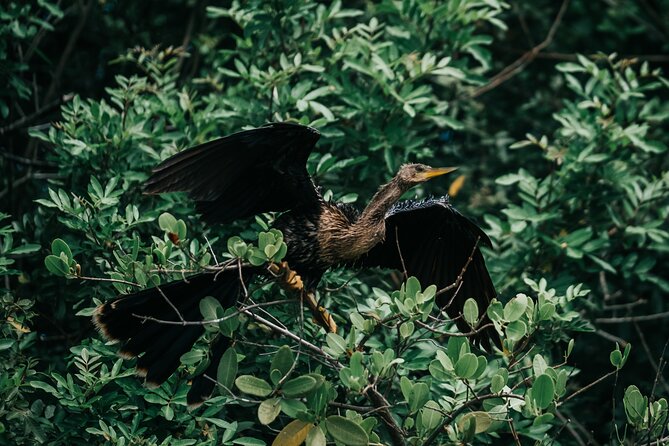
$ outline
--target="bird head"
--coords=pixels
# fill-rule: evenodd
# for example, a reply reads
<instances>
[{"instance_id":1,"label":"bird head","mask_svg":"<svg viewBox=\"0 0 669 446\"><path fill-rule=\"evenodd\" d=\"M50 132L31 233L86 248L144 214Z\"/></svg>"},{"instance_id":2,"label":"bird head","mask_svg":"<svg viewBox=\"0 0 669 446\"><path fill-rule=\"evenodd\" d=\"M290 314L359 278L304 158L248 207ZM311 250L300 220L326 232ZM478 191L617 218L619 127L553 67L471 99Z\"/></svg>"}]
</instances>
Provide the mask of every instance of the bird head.
<instances>
[{"instance_id":1,"label":"bird head","mask_svg":"<svg viewBox=\"0 0 669 446\"><path fill-rule=\"evenodd\" d=\"M406 164L402 165L397 174L398 179L404 183L410 185L421 183L433 178L439 176L449 173L457 169L457 167L434 168L423 164L414 163L412 164Z\"/></svg>"}]
</instances>

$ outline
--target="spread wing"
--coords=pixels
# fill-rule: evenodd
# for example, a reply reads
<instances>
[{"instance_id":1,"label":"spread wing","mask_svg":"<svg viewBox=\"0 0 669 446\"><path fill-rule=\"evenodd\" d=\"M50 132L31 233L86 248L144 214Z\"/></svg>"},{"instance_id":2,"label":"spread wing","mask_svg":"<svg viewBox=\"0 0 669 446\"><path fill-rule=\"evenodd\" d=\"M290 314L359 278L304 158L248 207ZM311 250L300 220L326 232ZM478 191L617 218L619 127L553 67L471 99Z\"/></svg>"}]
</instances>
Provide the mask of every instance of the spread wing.
<instances>
[{"instance_id":1,"label":"spread wing","mask_svg":"<svg viewBox=\"0 0 669 446\"><path fill-rule=\"evenodd\" d=\"M496 296L495 288L489 275L479 246L491 244L489 238L479 227L449 204L448 197L421 201L406 201L396 204L387 214L385 219L386 233L385 241L377 245L365 256L361 259L362 266L392 268L402 271L406 269L408 276L416 276L424 287L434 283L439 291L456 282L464 268L461 285L456 293L456 287L437 296L437 303L442 307L453 301L446 310L449 316L454 319L462 332L466 333L472 331L461 315L464 303L469 298L474 298L478 304L481 320L479 327L490 322L486 316L486 310L490 301ZM489 338L498 343L498 337L493 326L476 334L472 339L484 347L489 348ZM471 255L471 262L467 263Z\"/></svg>"},{"instance_id":2,"label":"spread wing","mask_svg":"<svg viewBox=\"0 0 669 446\"><path fill-rule=\"evenodd\" d=\"M164 161L154 169L152 175L145 184L145 192L151 194L180 191L187 192L196 202L198 210L208 222L227 222L264 212L288 210L297 207L317 204L319 196L306 170L307 159L320 135L318 131L309 127L287 123L273 123L255 129L239 132L183 151Z\"/></svg>"}]
</instances>

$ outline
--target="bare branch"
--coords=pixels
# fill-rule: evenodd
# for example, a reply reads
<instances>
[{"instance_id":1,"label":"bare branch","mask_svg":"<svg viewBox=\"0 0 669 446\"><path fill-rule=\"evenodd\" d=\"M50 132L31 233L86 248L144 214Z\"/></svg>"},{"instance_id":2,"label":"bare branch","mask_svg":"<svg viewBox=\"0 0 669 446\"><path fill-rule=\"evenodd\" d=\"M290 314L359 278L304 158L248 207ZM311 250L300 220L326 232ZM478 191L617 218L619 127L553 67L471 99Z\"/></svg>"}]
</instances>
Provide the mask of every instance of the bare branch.
<instances>
[{"instance_id":1,"label":"bare branch","mask_svg":"<svg viewBox=\"0 0 669 446\"><path fill-rule=\"evenodd\" d=\"M406 444L405 439L407 435L399 426L396 422L388 408L392 406L381 393L379 393L375 386L368 386L365 393L374 406L376 407L381 418L389 429L393 445L398 446L402 446Z\"/></svg>"},{"instance_id":2,"label":"bare branch","mask_svg":"<svg viewBox=\"0 0 669 446\"><path fill-rule=\"evenodd\" d=\"M619 337L600 329L597 329L594 333L601 337L610 341L618 343L623 347L625 347L629 342Z\"/></svg>"},{"instance_id":3,"label":"bare branch","mask_svg":"<svg viewBox=\"0 0 669 446\"><path fill-rule=\"evenodd\" d=\"M77 274L76 278L83 280L106 282L118 283L136 287L140 287L142 286L138 283L127 281L122 279L104 278L91 277L78 275Z\"/></svg>"},{"instance_id":4,"label":"bare branch","mask_svg":"<svg viewBox=\"0 0 669 446\"><path fill-rule=\"evenodd\" d=\"M492 77L487 84L475 90L470 96L474 98L479 96L497 87L519 73L530 63L535 59L540 52L551 44L566 12L570 0L564 0L550 28L546 37L542 42L535 46L509 65L496 75Z\"/></svg>"},{"instance_id":5,"label":"bare branch","mask_svg":"<svg viewBox=\"0 0 669 446\"><path fill-rule=\"evenodd\" d=\"M494 327L494 323L489 323L475 329L466 333L458 333L446 332L436 329L429 325L418 320L414 322L419 326L439 335L449 337L469 337L474 336L479 333L488 328Z\"/></svg>"},{"instance_id":6,"label":"bare branch","mask_svg":"<svg viewBox=\"0 0 669 446\"><path fill-rule=\"evenodd\" d=\"M614 369L608 373L589 384L573 393L561 401L558 405L559 407L576 396L582 393L613 375L619 371L618 369Z\"/></svg>"},{"instance_id":7,"label":"bare branch","mask_svg":"<svg viewBox=\"0 0 669 446\"><path fill-rule=\"evenodd\" d=\"M262 307L296 302L294 300L284 299L282 300L278 300L260 303L251 304L238 309L236 312L220 318L194 321L189 321L185 320L181 321L166 320L160 319L150 316L132 313L133 316L140 319L144 322L149 321L155 322L160 324L185 326L186 325L202 325L217 324L238 316L244 310L248 310Z\"/></svg>"},{"instance_id":8,"label":"bare branch","mask_svg":"<svg viewBox=\"0 0 669 446\"><path fill-rule=\"evenodd\" d=\"M457 288L456 291L446 306L442 308L447 308L451 305L457 294L462 283L464 274L466 273L468 267L472 261L480 240L480 236L478 236L470 254L468 258L456 279L453 283L437 291L436 296L438 296L454 288Z\"/></svg>"},{"instance_id":9,"label":"bare branch","mask_svg":"<svg viewBox=\"0 0 669 446\"><path fill-rule=\"evenodd\" d=\"M665 312L647 315L633 316L620 317L600 318L596 318L594 323L605 324L613 324L633 322L642 322L658 320L669 318L669 311Z\"/></svg>"},{"instance_id":10,"label":"bare branch","mask_svg":"<svg viewBox=\"0 0 669 446\"><path fill-rule=\"evenodd\" d=\"M395 226L395 238L397 250L399 255L403 271L404 279L405 281L408 280L408 275L406 266L402 253L401 248L399 243L398 228L399 227Z\"/></svg>"},{"instance_id":11,"label":"bare branch","mask_svg":"<svg viewBox=\"0 0 669 446\"><path fill-rule=\"evenodd\" d=\"M287 337L303 345L307 348L315 352L324 358L333 366L338 370L344 366L335 358L329 355L319 347L305 340L286 329L281 327L274 323L244 308L241 312L245 314L261 324L265 325L274 331Z\"/></svg>"}]
</instances>

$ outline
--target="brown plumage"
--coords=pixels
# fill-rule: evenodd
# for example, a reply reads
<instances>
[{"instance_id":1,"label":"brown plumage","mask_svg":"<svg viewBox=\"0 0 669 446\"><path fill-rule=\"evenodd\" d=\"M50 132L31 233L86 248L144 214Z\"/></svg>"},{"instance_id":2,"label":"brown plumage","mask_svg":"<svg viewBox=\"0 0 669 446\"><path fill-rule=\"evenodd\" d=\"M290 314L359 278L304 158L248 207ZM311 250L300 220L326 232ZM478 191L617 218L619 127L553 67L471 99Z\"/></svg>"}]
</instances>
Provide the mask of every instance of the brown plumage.
<instances>
[{"instance_id":1,"label":"brown plumage","mask_svg":"<svg viewBox=\"0 0 669 446\"><path fill-rule=\"evenodd\" d=\"M404 270L410 276L416 276L424 287L432 283L442 289L454 283L472 255L457 294L452 290L438 296L438 303L442 306L453 300L447 312L464 332L471 330L460 316L464 301L471 297L478 301L483 323L487 321L484 311L496 293L478 246L491 243L483 231L449 204L447 197L417 201L398 202L402 194L417 184L454 170L450 168L435 169L421 164L405 164L390 182L382 186L361 213L350 206L324 201L306 170L306 161L320 135L315 129L290 123L274 123L256 129L240 132L181 152L158 165L146 184L146 193L185 191L195 202L205 221L223 223L264 212L283 211L274 226L282 231L288 248L286 259L291 268L299 273L307 289L315 288L324 272L332 266L378 267ZM105 337L123 342L121 351L125 357L139 356L137 367L148 383L158 385L178 368L180 356L187 351L203 332L201 326L181 327L140 320L137 315L176 320L176 314L165 298L170 299L187 321L199 318L198 303L206 295L216 296L226 308L236 304L240 292L237 271L232 274L213 275L203 274L131 295L120 297L99 307L94 318ZM189 404L198 405L212 393L214 386L213 381L200 377L195 379L188 395ZM204 374L215 377L215 367L230 341L221 336L212 349L210 367ZM476 334L474 341L487 348L497 335L492 329ZM242 273L248 279L258 271L246 270Z\"/></svg>"}]
</instances>

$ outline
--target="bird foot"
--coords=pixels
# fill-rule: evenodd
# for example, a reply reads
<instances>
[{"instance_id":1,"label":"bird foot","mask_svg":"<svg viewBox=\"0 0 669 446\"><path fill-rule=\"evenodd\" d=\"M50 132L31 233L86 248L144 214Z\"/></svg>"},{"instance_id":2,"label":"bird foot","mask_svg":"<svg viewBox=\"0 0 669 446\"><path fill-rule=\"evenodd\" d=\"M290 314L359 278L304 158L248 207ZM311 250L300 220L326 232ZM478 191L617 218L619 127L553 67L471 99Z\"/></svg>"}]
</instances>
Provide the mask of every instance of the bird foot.
<instances>
[{"instance_id":1,"label":"bird foot","mask_svg":"<svg viewBox=\"0 0 669 446\"><path fill-rule=\"evenodd\" d=\"M287 262L284 261L279 264L271 263L268 268L271 273L281 281L281 286L288 291L300 292L305 288L301 278L294 270L290 269Z\"/></svg>"},{"instance_id":2,"label":"bird foot","mask_svg":"<svg viewBox=\"0 0 669 446\"><path fill-rule=\"evenodd\" d=\"M313 292L306 291L301 277L293 270L289 266L287 262L284 261L279 264L271 263L268 268L271 273L276 277L280 279L281 286L288 291L299 293L303 296L304 302L308 307L312 313L315 323L319 325L329 332L337 332L337 326L329 312L323 307L319 305Z\"/></svg>"},{"instance_id":3,"label":"bird foot","mask_svg":"<svg viewBox=\"0 0 669 446\"><path fill-rule=\"evenodd\" d=\"M319 305L313 292L306 292L303 299L311 311L315 322L329 332L336 333L337 331L337 324L325 307Z\"/></svg>"}]
</instances>

